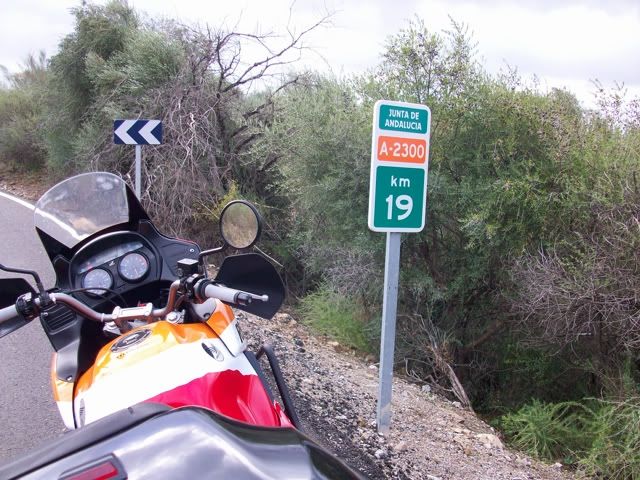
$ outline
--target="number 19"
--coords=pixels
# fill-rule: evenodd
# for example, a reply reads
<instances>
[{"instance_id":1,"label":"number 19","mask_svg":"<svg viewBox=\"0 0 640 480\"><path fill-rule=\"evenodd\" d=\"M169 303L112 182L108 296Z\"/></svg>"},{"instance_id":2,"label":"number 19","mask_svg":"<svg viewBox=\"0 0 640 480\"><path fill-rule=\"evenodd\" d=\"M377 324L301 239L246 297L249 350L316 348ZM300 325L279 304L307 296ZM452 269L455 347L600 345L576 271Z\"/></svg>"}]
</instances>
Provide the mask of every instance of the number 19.
<instances>
[{"instance_id":1,"label":"number 19","mask_svg":"<svg viewBox=\"0 0 640 480\"><path fill-rule=\"evenodd\" d=\"M407 218L411 214L413 207L413 202L412 198L408 195L399 195L395 200L395 207L405 213L402 213L397 216L397 220L403 220ZM393 195L389 195L385 200L388 206L387 213L387 219L392 221L393 217L393 205L394 207Z\"/></svg>"}]
</instances>

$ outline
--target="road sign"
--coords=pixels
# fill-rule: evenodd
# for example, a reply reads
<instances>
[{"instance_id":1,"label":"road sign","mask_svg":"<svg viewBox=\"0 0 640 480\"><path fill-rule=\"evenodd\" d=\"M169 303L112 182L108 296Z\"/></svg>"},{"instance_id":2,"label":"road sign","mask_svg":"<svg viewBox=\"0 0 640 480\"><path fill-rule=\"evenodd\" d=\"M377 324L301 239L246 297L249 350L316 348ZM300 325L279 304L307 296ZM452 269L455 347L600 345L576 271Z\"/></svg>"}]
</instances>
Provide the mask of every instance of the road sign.
<instances>
[{"instance_id":1,"label":"road sign","mask_svg":"<svg viewBox=\"0 0 640 480\"><path fill-rule=\"evenodd\" d=\"M139 119L135 120L114 120L114 144L143 145L158 145L162 143L162 124L160 120L152 120Z\"/></svg>"},{"instance_id":2,"label":"road sign","mask_svg":"<svg viewBox=\"0 0 640 480\"><path fill-rule=\"evenodd\" d=\"M382 318L378 401L377 408L377 425L379 433L388 434L390 430L392 385L401 238L401 232L419 232L425 227L425 221L429 141L431 114L429 108L423 105L380 100L374 105L368 226L372 231L387 232Z\"/></svg>"},{"instance_id":3,"label":"road sign","mask_svg":"<svg viewBox=\"0 0 640 480\"><path fill-rule=\"evenodd\" d=\"M135 120L114 120L114 144L120 144L135 145L135 190L137 198L141 198L141 164L142 160L141 145L158 145L162 143L162 124L160 120L154 120L139 119Z\"/></svg>"},{"instance_id":4,"label":"road sign","mask_svg":"<svg viewBox=\"0 0 640 480\"><path fill-rule=\"evenodd\" d=\"M425 222L429 141L431 114L427 106L415 104L382 100L375 103L374 111L370 179L369 213L368 224L371 230L379 232L418 232L424 229Z\"/></svg>"}]
</instances>

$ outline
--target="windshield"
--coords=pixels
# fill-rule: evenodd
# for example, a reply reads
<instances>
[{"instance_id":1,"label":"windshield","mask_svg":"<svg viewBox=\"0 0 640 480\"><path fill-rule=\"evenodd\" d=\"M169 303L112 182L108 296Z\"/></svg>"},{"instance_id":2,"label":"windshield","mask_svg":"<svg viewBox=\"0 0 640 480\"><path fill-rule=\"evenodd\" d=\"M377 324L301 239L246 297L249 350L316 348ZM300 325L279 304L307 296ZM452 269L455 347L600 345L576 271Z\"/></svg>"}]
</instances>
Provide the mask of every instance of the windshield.
<instances>
[{"instance_id":1,"label":"windshield","mask_svg":"<svg viewBox=\"0 0 640 480\"><path fill-rule=\"evenodd\" d=\"M45 193L36 204L34 215L35 226L66 246L72 248L86 238L109 227L129 222L129 208L126 191L126 184L122 179L115 175L103 172L93 172L72 177L58 184Z\"/></svg>"}]
</instances>

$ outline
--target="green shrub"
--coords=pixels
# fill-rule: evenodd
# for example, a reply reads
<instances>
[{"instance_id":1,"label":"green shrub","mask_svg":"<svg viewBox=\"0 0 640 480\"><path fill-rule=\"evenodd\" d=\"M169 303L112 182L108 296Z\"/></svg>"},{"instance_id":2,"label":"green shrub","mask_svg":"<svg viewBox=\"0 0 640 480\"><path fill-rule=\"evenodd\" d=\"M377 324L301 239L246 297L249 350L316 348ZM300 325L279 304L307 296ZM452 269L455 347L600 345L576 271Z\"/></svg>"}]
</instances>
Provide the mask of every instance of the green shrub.
<instances>
[{"instance_id":1,"label":"green shrub","mask_svg":"<svg viewBox=\"0 0 640 480\"><path fill-rule=\"evenodd\" d=\"M308 324L319 333L327 335L345 345L364 351L370 351L371 347L368 337L366 324L361 319L360 310L354 301L333 291L325 286L315 292L308 295L302 300L300 311L304 322Z\"/></svg>"},{"instance_id":2,"label":"green shrub","mask_svg":"<svg viewBox=\"0 0 640 480\"><path fill-rule=\"evenodd\" d=\"M640 479L640 399L636 397L619 402L593 399L586 399L581 402L544 403L536 400L515 412L505 415L496 423L504 432L509 442L515 447L535 457L547 460L561 460L565 463L575 463L582 473L599 478L616 479Z\"/></svg>"},{"instance_id":3,"label":"green shrub","mask_svg":"<svg viewBox=\"0 0 640 480\"><path fill-rule=\"evenodd\" d=\"M512 445L528 454L541 459L552 460L570 456L585 449L583 431L584 415L589 416L589 410L577 402L545 403L535 399L531 404L521 407L518 411L505 415L500 419L499 424Z\"/></svg>"},{"instance_id":4,"label":"green shrub","mask_svg":"<svg viewBox=\"0 0 640 480\"><path fill-rule=\"evenodd\" d=\"M588 475L601 476L612 479L640 479L640 402L638 398L633 398L622 402L615 402L599 401L587 425L588 434L591 439L591 447L586 455L580 461L580 466Z\"/></svg>"}]
</instances>

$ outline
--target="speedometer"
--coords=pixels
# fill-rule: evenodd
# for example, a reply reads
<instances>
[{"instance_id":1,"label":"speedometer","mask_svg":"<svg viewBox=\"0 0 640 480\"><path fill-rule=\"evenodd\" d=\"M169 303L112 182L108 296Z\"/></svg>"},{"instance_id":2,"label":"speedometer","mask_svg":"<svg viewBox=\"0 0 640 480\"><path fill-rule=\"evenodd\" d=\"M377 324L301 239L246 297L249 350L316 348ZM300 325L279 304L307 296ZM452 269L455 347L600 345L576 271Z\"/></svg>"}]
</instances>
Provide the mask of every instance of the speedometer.
<instances>
[{"instance_id":1,"label":"speedometer","mask_svg":"<svg viewBox=\"0 0 640 480\"><path fill-rule=\"evenodd\" d=\"M132 252L134 253L129 253L122 258L119 264L118 269L121 276L126 280L132 282L139 281L146 275L149 270L149 261L142 253Z\"/></svg>"},{"instance_id":2,"label":"speedometer","mask_svg":"<svg viewBox=\"0 0 640 480\"><path fill-rule=\"evenodd\" d=\"M95 295L102 295L108 293L103 289L107 289L111 288L113 281L111 274L106 270L102 268L94 268L86 273L82 280L82 287L88 289L88 293Z\"/></svg>"}]
</instances>

